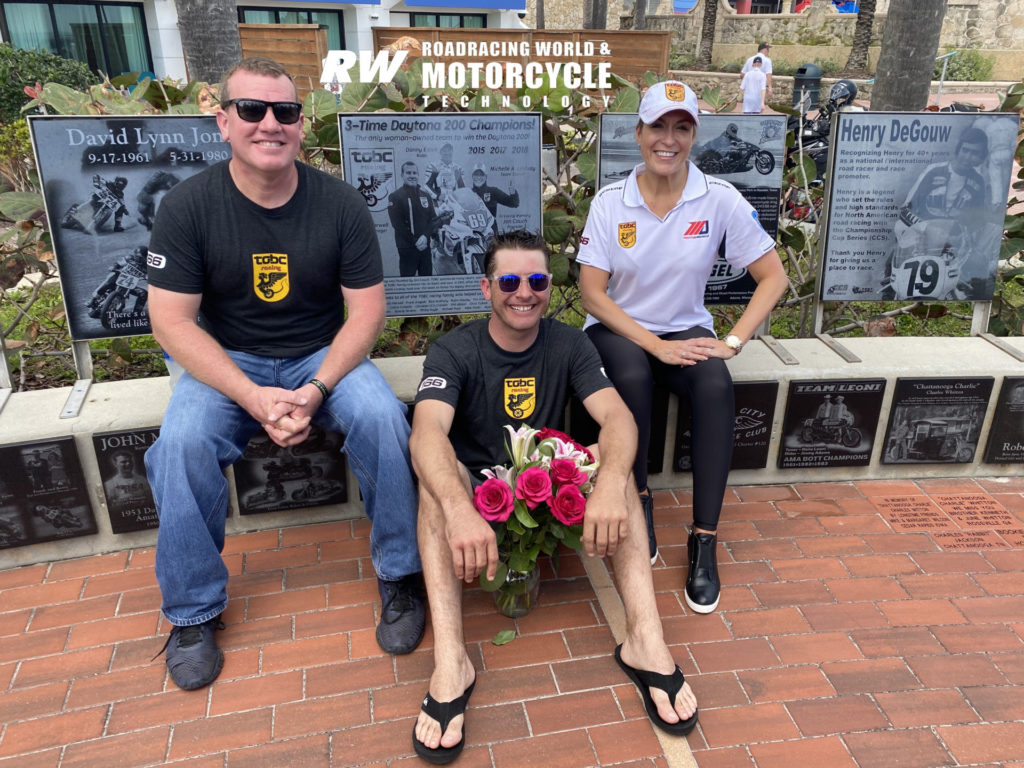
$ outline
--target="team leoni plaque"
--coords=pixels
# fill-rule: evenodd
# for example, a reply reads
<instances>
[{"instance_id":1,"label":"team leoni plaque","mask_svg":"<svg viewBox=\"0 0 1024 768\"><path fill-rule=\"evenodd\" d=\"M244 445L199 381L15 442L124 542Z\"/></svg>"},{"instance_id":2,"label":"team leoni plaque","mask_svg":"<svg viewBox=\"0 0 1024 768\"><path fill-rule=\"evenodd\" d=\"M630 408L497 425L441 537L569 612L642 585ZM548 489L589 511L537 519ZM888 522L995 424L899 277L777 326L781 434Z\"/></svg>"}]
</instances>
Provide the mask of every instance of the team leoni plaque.
<instances>
[{"instance_id":1,"label":"team leoni plaque","mask_svg":"<svg viewBox=\"0 0 1024 768\"><path fill-rule=\"evenodd\" d=\"M96 533L96 524L91 510L74 438L65 437L0 447L0 549L81 536Z\"/></svg>"},{"instance_id":2,"label":"team leoni plaque","mask_svg":"<svg viewBox=\"0 0 1024 768\"><path fill-rule=\"evenodd\" d=\"M930 463L970 463L974 458L985 413L994 383L993 377L974 377L970 378L945 378L897 379L890 415L882 462L886 464Z\"/></svg>"},{"instance_id":3,"label":"team leoni plaque","mask_svg":"<svg viewBox=\"0 0 1024 768\"><path fill-rule=\"evenodd\" d=\"M886 383L884 379L849 379L841 380L790 381L778 461L778 468L864 466L869 463Z\"/></svg>"},{"instance_id":4,"label":"team leoni plaque","mask_svg":"<svg viewBox=\"0 0 1024 768\"><path fill-rule=\"evenodd\" d=\"M340 450L343 440L342 436L313 425L306 441L290 447L277 446L262 430L251 439L239 461L233 467L239 510L243 515L344 503L347 499L347 485L344 460Z\"/></svg>"},{"instance_id":5,"label":"team leoni plaque","mask_svg":"<svg viewBox=\"0 0 1024 768\"><path fill-rule=\"evenodd\" d=\"M158 527L158 517L151 489L145 472L144 453L159 435L159 427L145 429L100 433L93 435L93 442L102 479L103 488L112 530L116 534Z\"/></svg>"}]
</instances>

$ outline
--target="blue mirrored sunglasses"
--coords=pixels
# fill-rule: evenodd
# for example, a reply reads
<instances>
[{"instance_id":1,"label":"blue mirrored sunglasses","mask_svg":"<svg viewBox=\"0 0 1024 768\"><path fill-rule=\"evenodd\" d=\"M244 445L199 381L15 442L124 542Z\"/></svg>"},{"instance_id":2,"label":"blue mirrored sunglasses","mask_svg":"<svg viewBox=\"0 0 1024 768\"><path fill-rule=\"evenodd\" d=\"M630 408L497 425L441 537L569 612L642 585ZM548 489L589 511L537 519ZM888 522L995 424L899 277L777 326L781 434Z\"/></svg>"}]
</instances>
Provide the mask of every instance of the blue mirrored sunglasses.
<instances>
[{"instance_id":1,"label":"blue mirrored sunglasses","mask_svg":"<svg viewBox=\"0 0 1024 768\"><path fill-rule=\"evenodd\" d=\"M543 273L534 273L526 276L522 276L515 274L493 275L489 278L496 281L500 290L504 293L513 293L517 291L521 284L523 277L525 277L530 288L535 292L542 292L548 289L550 284L551 274Z\"/></svg>"}]
</instances>

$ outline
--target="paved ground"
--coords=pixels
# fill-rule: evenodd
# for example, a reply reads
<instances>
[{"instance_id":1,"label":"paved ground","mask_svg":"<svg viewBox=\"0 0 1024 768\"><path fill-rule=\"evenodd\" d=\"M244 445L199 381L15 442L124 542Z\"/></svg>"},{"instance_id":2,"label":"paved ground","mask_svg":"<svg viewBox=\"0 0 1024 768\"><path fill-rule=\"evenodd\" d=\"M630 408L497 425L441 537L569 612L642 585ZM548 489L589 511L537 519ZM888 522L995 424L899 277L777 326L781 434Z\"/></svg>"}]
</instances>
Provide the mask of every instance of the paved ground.
<instances>
[{"instance_id":1,"label":"paved ground","mask_svg":"<svg viewBox=\"0 0 1024 768\"><path fill-rule=\"evenodd\" d=\"M1024 478L1017 479L839 483L731 488L724 509L720 554L724 588L721 610L709 616L692 615L681 600L689 497L685 490L657 493L660 558L655 575L667 636L702 703L701 726L687 739L660 739L645 718L640 699L609 656L621 621L607 572L570 554L542 584L541 606L518 623L518 639L495 647L489 638L514 623L497 615L483 592L467 589L467 632L479 674L461 768L640 766L880 768L946 766L1024 767ZM364 522L290 528L233 536L227 546L232 598L221 639L228 658L218 683L201 692L181 693L166 677L159 651L165 637L152 570L153 550L145 549L0 572L0 766L142 766L187 762L190 768L253 766L413 766L410 731L431 665L429 630L420 651L402 658L382 655L373 639L377 603Z\"/></svg>"}]
</instances>

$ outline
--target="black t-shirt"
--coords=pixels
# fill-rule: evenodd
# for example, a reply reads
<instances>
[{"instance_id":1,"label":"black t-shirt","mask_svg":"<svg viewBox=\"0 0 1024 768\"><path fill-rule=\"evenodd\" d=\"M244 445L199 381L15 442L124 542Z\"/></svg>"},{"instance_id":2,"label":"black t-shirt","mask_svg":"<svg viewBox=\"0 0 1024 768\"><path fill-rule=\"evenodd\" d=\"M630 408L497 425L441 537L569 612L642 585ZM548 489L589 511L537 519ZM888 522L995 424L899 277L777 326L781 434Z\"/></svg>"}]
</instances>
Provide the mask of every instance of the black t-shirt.
<instances>
[{"instance_id":1,"label":"black t-shirt","mask_svg":"<svg viewBox=\"0 0 1024 768\"><path fill-rule=\"evenodd\" d=\"M488 319L482 319L457 327L432 345L425 360L423 377L416 398L417 403L427 399L441 400L455 407L455 415L449 436L458 458L472 473L509 461L504 447L507 434L503 427L508 424L516 428L525 423L534 428L563 429L565 408L571 391L582 400L612 384L605 375L598 352L583 332L559 322L546 318L541 321L536 342L524 352L507 352L493 341L488 331Z\"/></svg>"},{"instance_id":2,"label":"black t-shirt","mask_svg":"<svg viewBox=\"0 0 1024 768\"><path fill-rule=\"evenodd\" d=\"M227 160L174 186L164 198L158 210L151 237L148 276L150 284L179 293L202 294L201 323L225 348L274 357L302 357L331 343L343 321L343 302L340 286L356 289L374 286L383 280L381 257L371 217L362 196L347 183L298 162L298 187L288 203L272 210L261 207L242 195L230 177Z\"/></svg>"}]
</instances>

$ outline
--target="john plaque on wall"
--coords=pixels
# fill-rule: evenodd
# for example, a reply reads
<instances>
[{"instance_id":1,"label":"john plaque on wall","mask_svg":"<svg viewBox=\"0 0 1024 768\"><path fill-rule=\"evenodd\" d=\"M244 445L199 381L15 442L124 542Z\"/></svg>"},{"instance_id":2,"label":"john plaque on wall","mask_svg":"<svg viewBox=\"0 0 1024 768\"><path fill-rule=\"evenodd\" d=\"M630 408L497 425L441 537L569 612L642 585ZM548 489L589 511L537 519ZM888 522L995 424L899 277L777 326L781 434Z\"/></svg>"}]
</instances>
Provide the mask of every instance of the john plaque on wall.
<instances>
[{"instance_id":1,"label":"john plaque on wall","mask_svg":"<svg viewBox=\"0 0 1024 768\"><path fill-rule=\"evenodd\" d=\"M150 486L145 472L144 453L159 435L159 429L154 427L146 429L95 434L93 440L103 484L103 490L113 533L122 533L158 527L158 517Z\"/></svg>"}]
</instances>

